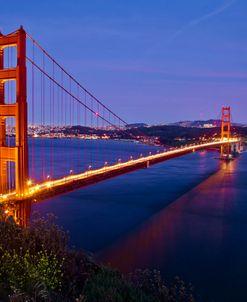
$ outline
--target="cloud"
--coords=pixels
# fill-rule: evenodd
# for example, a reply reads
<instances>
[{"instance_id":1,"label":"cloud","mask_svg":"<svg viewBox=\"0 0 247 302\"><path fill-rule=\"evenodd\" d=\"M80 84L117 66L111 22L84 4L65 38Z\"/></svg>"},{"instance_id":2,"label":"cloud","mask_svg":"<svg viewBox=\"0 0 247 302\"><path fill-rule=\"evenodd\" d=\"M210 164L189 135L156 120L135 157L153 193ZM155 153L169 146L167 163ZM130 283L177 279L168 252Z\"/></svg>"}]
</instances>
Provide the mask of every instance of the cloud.
<instances>
[{"instance_id":1,"label":"cloud","mask_svg":"<svg viewBox=\"0 0 247 302\"><path fill-rule=\"evenodd\" d=\"M219 7L209 13L202 16L196 19L192 20L174 33L170 40L172 40L176 38L178 36L182 34L187 30L190 28L195 26L207 20L220 14L233 5L237 0L230 0L226 1Z\"/></svg>"}]
</instances>

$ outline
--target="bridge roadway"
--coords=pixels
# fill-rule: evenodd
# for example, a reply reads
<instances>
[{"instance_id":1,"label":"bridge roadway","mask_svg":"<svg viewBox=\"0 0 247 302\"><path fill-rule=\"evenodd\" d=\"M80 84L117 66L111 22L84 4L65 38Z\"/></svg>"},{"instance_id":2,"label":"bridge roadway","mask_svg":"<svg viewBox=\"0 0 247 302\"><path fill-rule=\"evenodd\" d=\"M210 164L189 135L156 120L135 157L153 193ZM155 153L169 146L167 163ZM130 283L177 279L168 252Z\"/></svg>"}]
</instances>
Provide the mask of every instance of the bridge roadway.
<instances>
[{"instance_id":1,"label":"bridge roadway","mask_svg":"<svg viewBox=\"0 0 247 302\"><path fill-rule=\"evenodd\" d=\"M229 140L217 140L200 144L189 145L159 153L136 159L131 159L126 162L120 162L116 164L107 166L93 170L89 170L82 173L71 175L57 179L48 181L33 185L30 185L27 192L22 196L18 196L14 191L0 196L0 202L14 202L18 200L36 202L75 190L104 180L142 168L146 168L151 165L165 161L169 159L178 157L192 152L220 146L226 144L235 144L241 141L237 138L232 138Z\"/></svg>"}]
</instances>

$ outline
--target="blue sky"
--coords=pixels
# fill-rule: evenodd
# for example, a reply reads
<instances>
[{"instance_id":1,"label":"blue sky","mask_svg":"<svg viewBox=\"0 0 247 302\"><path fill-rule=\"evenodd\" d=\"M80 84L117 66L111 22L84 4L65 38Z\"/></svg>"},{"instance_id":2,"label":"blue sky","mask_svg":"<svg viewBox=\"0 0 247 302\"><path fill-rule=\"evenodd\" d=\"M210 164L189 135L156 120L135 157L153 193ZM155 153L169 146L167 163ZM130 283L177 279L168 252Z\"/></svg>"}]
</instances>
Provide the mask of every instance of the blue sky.
<instances>
[{"instance_id":1,"label":"blue sky","mask_svg":"<svg viewBox=\"0 0 247 302\"><path fill-rule=\"evenodd\" d=\"M5 34L14 30L22 24L29 33L70 72L85 86L107 105L129 122L140 122L157 123L191 119L217 118L222 105L230 105L233 109L233 118L235 122L247 122L247 39L247 0L153 0L95 0L25 1L12 0L1 3L0 22L0 29Z\"/></svg>"}]
</instances>

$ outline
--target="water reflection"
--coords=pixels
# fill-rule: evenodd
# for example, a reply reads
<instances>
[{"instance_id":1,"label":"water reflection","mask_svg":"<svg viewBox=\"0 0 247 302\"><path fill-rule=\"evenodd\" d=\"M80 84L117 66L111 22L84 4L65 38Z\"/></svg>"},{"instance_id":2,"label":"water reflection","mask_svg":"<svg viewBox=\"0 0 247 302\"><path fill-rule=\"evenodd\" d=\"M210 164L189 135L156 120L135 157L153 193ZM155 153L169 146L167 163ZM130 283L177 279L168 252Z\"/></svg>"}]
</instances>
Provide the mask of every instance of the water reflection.
<instances>
[{"instance_id":1,"label":"water reflection","mask_svg":"<svg viewBox=\"0 0 247 302\"><path fill-rule=\"evenodd\" d=\"M233 217L236 196L236 191L234 185L238 160L236 160L226 163L222 161L220 170L193 189L179 198L152 218L137 230L127 236L119 242L98 254L98 258L103 262L108 263L124 272L130 272L137 268L156 268L160 270L165 277L170 278L178 275L196 285L207 298L212 298L213 295L217 296L221 291L230 297L229 290L224 289L225 285L224 282L229 282L233 277L228 269L224 248L225 242L229 241L232 231L229 226L229 219ZM225 298L224 301L232 301Z\"/></svg>"},{"instance_id":2,"label":"water reflection","mask_svg":"<svg viewBox=\"0 0 247 302\"><path fill-rule=\"evenodd\" d=\"M207 301L221 301L225 302L244 301L246 283L245 274L247 267L247 233L247 152L238 159L228 163L222 162L219 171L209 177L199 185L176 200L172 204L170 201L176 199L178 195L169 195L171 189L175 192L181 192L181 182L185 181L194 184L189 179L201 181L197 168L204 174L211 162L207 157L199 165L195 158L177 159L180 163L170 162L170 166L159 168L138 173L132 177L138 177L138 182L133 182L133 187L128 186L127 191L119 191L119 184L102 187L97 187L99 191L84 191L68 195L63 203L61 198L38 204L40 213L52 212L75 226L71 233L85 247L87 242L94 242L98 246L106 246L106 242L114 242L107 237L112 233L114 240L122 236L121 240L97 255L100 260L119 268L125 273L136 268L156 268L160 270L165 278L172 278L176 275L180 275L184 280L192 282ZM7 210L22 225L27 225L30 217L31 204L23 204L19 203L14 209L12 204ZM131 224L132 220L136 221L144 203L144 210L149 209L145 219L158 210L160 212L136 230L132 231L138 224ZM160 211L161 206L171 204ZM132 230L128 236L124 235L128 230ZM130 227L121 229L122 224ZM214 173L215 169L209 169L210 173ZM108 189L111 193L110 203ZM172 197L168 203L164 201ZM155 211L149 212L153 206ZM129 218L132 211L134 215ZM139 177L143 174L144 178Z\"/></svg>"}]
</instances>

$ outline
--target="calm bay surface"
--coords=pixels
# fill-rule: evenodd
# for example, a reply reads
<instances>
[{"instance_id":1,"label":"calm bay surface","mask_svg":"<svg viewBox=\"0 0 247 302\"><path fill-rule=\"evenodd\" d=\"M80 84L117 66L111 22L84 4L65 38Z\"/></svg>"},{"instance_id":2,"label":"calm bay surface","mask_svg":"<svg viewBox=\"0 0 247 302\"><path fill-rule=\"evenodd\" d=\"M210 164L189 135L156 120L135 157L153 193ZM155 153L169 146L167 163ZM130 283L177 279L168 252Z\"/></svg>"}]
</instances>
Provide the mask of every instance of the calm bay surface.
<instances>
[{"instance_id":1,"label":"calm bay surface","mask_svg":"<svg viewBox=\"0 0 247 302\"><path fill-rule=\"evenodd\" d=\"M94 254L98 260L118 268L124 272L132 271L137 268L159 269L164 277L169 280L178 275L187 282L192 282L200 296L207 301L245 301L245 273L247 269L247 153L243 153L238 159L226 164L216 159L218 153L205 151L191 154L156 165L149 168L140 170L36 204L32 206L33 213L38 210L41 214L52 213L58 217L58 223L70 232L71 244ZM121 156L127 158L132 154L137 157L140 149L142 153L156 152L157 147L139 145L137 149L135 144L126 142L108 141L107 161L114 161L113 155L115 148L121 149ZM69 156L70 148L61 148L65 141L55 140L57 150L62 150L64 157ZM86 143L75 140L76 149L82 150ZM60 172L64 172L64 163L61 161ZM88 142L94 151L95 146ZM104 144L107 142L97 142L97 144ZM38 165L35 170L40 170Z\"/></svg>"}]
</instances>

